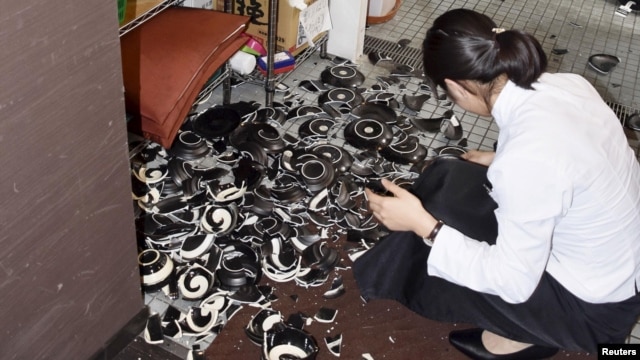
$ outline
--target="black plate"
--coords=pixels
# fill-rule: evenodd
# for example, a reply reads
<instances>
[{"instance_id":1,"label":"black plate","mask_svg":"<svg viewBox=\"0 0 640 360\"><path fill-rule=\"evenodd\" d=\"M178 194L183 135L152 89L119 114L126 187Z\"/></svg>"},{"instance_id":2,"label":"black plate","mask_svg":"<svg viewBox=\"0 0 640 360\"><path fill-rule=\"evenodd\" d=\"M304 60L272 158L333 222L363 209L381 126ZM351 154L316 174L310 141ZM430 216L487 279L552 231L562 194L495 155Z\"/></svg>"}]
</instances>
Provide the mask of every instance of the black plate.
<instances>
[{"instance_id":1,"label":"black plate","mask_svg":"<svg viewBox=\"0 0 640 360\"><path fill-rule=\"evenodd\" d=\"M342 148L335 145L329 144L322 144L314 147L311 151L315 154L322 157L329 159L332 163L335 169L341 172L345 172L349 170L353 161L353 157L347 151Z\"/></svg>"},{"instance_id":2,"label":"black plate","mask_svg":"<svg viewBox=\"0 0 640 360\"><path fill-rule=\"evenodd\" d=\"M364 82L365 78L364 74L363 74L354 67L350 66L334 66L326 68L321 74L321 80L325 83L337 87L350 88L360 86Z\"/></svg>"},{"instance_id":3,"label":"black plate","mask_svg":"<svg viewBox=\"0 0 640 360\"><path fill-rule=\"evenodd\" d=\"M335 121L325 118L317 118L313 119L310 119L304 122L299 128L298 133L300 138L313 137L326 137L331 129L335 125Z\"/></svg>"},{"instance_id":4,"label":"black plate","mask_svg":"<svg viewBox=\"0 0 640 360\"><path fill-rule=\"evenodd\" d=\"M363 103L364 99L360 94L351 89L347 88L336 88L323 92L318 98L318 104L321 105L326 103L345 104L352 108Z\"/></svg>"},{"instance_id":5,"label":"black plate","mask_svg":"<svg viewBox=\"0 0 640 360\"><path fill-rule=\"evenodd\" d=\"M344 136L348 143L359 149L373 150L377 150L387 146L390 144L393 138L393 134L390 127L385 123L376 119L362 118L350 122L344 129Z\"/></svg>"}]
</instances>

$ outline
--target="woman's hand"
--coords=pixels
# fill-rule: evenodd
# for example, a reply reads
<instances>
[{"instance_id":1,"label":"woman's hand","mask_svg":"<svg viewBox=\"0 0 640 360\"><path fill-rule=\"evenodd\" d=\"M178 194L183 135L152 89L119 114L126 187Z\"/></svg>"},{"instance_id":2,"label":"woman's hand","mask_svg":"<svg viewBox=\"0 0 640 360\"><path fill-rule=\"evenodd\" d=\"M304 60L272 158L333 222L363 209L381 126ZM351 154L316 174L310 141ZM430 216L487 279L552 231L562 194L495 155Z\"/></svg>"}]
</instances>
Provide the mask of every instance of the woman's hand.
<instances>
[{"instance_id":1,"label":"woman's hand","mask_svg":"<svg viewBox=\"0 0 640 360\"><path fill-rule=\"evenodd\" d=\"M486 166L489 166L492 162L495 156L495 152L474 150L470 150L461 156L463 159Z\"/></svg>"},{"instance_id":2,"label":"woman's hand","mask_svg":"<svg viewBox=\"0 0 640 360\"><path fill-rule=\"evenodd\" d=\"M423 207L421 201L414 195L401 187L386 179L382 179L380 183L394 196L384 196L376 194L369 189L365 188L365 193L368 200L369 208L377 219L390 230L399 231L412 231L422 237L428 236L437 222Z\"/></svg>"}]
</instances>

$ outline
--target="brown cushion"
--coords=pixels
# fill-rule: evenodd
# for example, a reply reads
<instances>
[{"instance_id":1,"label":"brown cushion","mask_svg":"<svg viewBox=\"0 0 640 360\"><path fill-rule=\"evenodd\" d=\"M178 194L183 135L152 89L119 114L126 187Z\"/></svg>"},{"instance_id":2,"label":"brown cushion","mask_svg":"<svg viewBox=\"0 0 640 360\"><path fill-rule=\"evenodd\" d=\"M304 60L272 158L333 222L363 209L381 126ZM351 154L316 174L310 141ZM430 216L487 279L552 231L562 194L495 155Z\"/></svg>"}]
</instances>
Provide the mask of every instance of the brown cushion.
<instances>
[{"instance_id":1,"label":"brown cushion","mask_svg":"<svg viewBox=\"0 0 640 360\"><path fill-rule=\"evenodd\" d=\"M242 47L248 38L241 36L249 21L249 17L202 9L183 7L170 7L120 37L126 109L133 118L130 122L130 130L169 148L178 131L191 109L198 95L206 83L221 66Z\"/></svg>"}]
</instances>

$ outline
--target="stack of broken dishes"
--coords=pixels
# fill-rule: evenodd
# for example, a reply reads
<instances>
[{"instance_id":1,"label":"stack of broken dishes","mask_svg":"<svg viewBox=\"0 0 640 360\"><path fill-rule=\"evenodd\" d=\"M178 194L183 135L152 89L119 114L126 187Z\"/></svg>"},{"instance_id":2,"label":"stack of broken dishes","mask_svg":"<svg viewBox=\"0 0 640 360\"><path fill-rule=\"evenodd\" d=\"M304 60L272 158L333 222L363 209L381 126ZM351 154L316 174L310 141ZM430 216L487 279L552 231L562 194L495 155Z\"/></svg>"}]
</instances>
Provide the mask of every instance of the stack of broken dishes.
<instances>
[{"instance_id":1,"label":"stack of broken dishes","mask_svg":"<svg viewBox=\"0 0 640 360\"><path fill-rule=\"evenodd\" d=\"M324 296L334 298L344 294L341 278L336 272L345 268L345 255L352 260L389 233L375 220L368 209L364 189L366 183L386 178L408 189L430 157L439 155L420 142L420 134L443 135L444 141L460 139L462 129L442 125L456 116L450 111L433 120L406 116L402 110L416 111L429 96L404 97L403 101L383 86L360 90L364 77L355 66L339 65L323 71L317 104L278 105L268 108L244 102L209 108L188 118L170 150L149 142L131 158L131 167L140 263L145 293L163 292L172 299L182 299L194 304L187 309L174 309L152 324L160 324L163 336L175 339L191 335L197 343L216 334L244 303L263 308L246 329L251 341L263 347L264 359L297 358L314 358L318 348L313 336L290 324L281 322L281 313L273 308L274 288L265 284L267 279L275 283L292 282L303 288L317 287L331 281L331 288ZM166 276L147 277L151 265L165 269ZM348 254L343 254L337 244L342 239L352 244ZM325 342L335 354L341 336Z\"/></svg>"}]
</instances>

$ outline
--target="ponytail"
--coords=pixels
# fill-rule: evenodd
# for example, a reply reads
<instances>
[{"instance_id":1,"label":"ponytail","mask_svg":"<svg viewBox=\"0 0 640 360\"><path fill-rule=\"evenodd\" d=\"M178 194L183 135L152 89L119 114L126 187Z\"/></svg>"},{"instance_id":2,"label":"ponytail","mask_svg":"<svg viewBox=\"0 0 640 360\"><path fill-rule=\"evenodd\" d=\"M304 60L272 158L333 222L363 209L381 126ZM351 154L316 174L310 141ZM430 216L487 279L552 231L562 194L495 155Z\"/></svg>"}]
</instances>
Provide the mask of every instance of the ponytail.
<instances>
[{"instance_id":1,"label":"ponytail","mask_svg":"<svg viewBox=\"0 0 640 360\"><path fill-rule=\"evenodd\" d=\"M496 66L501 73L506 73L509 79L517 85L526 89L532 89L532 85L547 68L547 58L539 42L531 35L519 30L508 30L494 36L499 50L496 59Z\"/></svg>"},{"instance_id":2,"label":"ponytail","mask_svg":"<svg viewBox=\"0 0 640 360\"><path fill-rule=\"evenodd\" d=\"M436 19L433 25L427 32L423 45L423 56L425 75L436 84L446 89L444 79L459 80L474 80L484 83L490 83L502 74L506 74L509 79L522 88L532 89L532 85L547 68L547 58L540 44L533 36L518 30L505 30L499 27L487 16L468 9L457 9L446 12Z\"/></svg>"}]
</instances>

